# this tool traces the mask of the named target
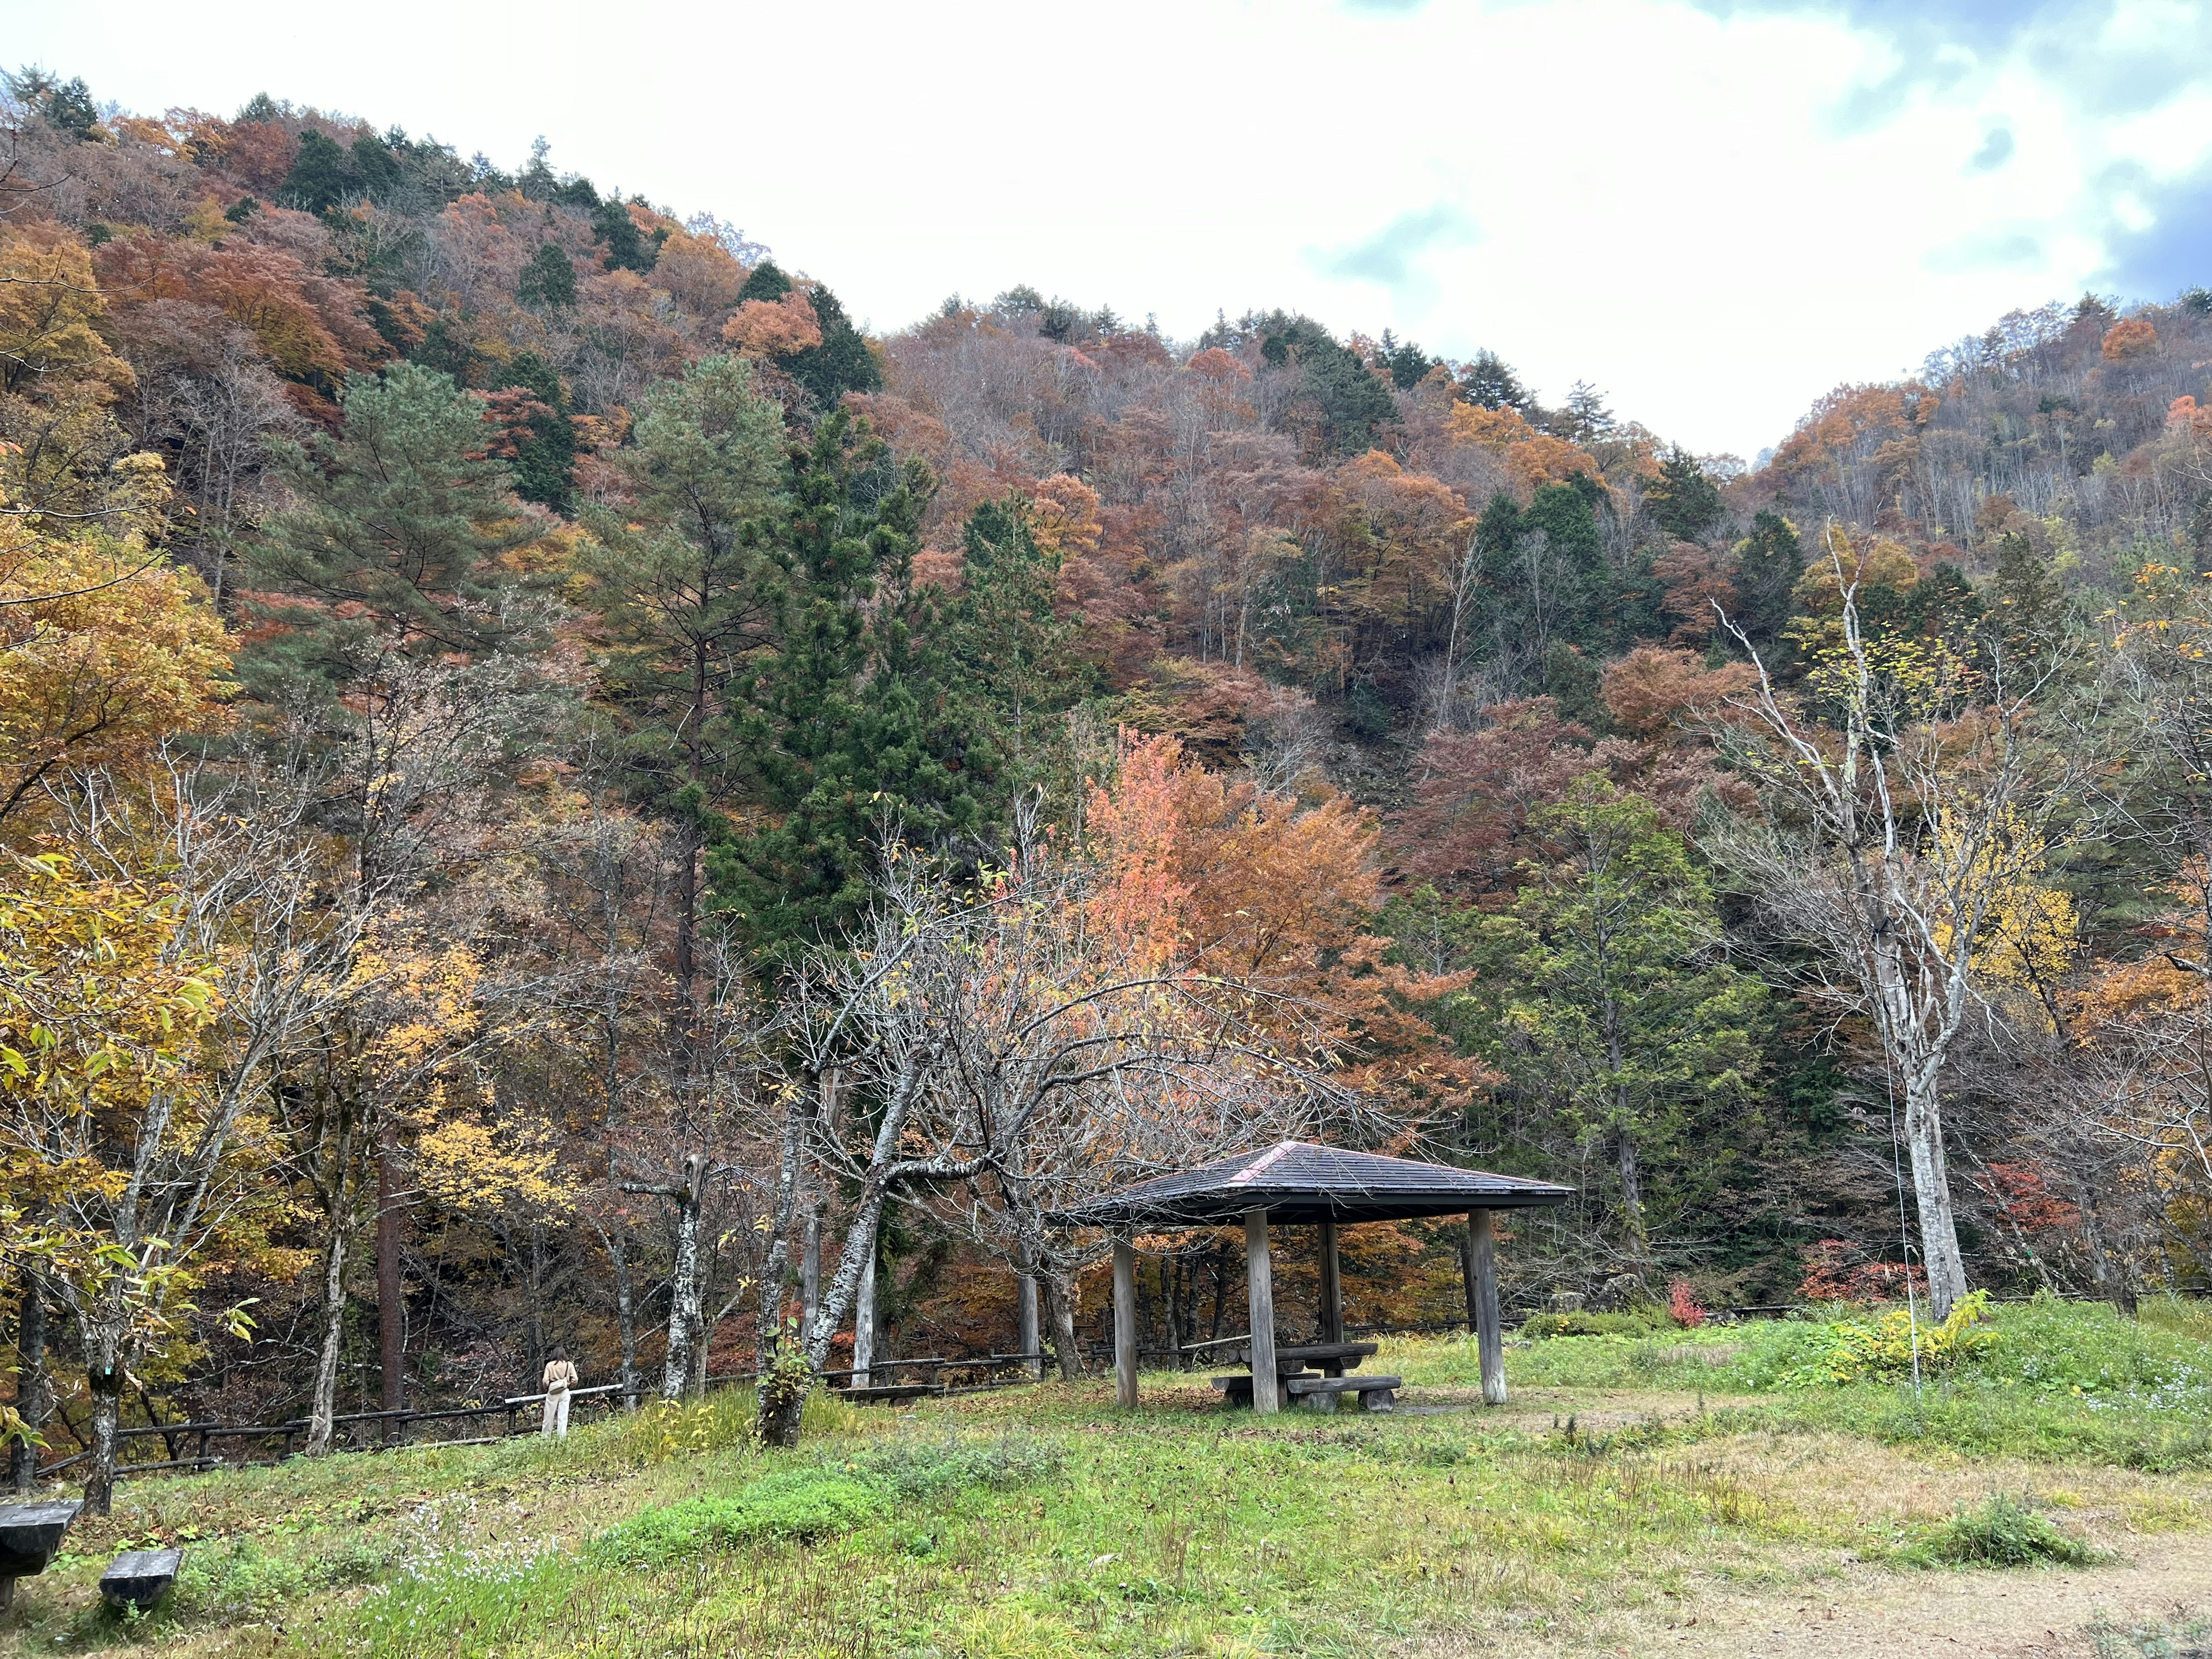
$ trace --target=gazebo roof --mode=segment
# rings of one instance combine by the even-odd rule
[[[1460,1213],[1475,1209],[1555,1206],[1573,1196],[1573,1188],[1551,1183],[1285,1139],[1276,1146],[1134,1185],[1052,1215],[1049,1219],[1062,1225],[1133,1226],[1192,1226],[1233,1224],[1251,1208],[1266,1208],[1273,1221],[1292,1224],[1328,1221],[1357,1222]]]

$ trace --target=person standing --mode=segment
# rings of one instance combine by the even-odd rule
[[[579,1370],[568,1357],[564,1349],[557,1346],[552,1350],[544,1372],[543,1384],[545,1395],[541,1424],[542,1436],[567,1437],[571,1392],[580,1380]]]

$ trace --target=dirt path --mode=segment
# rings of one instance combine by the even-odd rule
[[[2120,1627],[2201,1618],[2212,1608],[2212,1544],[2200,1535],[2140,1540],[2124,1560],[2094,1569],[1906,1571],[1856,1565],[1838,1568],[1787,1594],[1707,1583],[1667,1604],[1603,1613],[1571,1631],[1447,1638],[1419,1649],[1419,1659],[1587,1656],[1680,1656],[1680,1659],[1929,1659],[1929,1656],[1971,1655],[1993,1659],[2086,1659],[2096,1650],[2089,1632],[2100,1618]],[[2212,1659],[2212,1647],[2185,1647],[2173,1659]]]

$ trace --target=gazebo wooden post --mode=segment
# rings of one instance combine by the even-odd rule
[[[1021,1362],[1024,1373],[1036,1380],[1043,1375],[1039,1322],[1038,1283],[1035,1273],[1024,1272],[1018,1274],[1018,1347],[1024,1357]]]
[[[1138,1405],[1138,1364],[1133,1244],[1128,1240],[1115,1240],[1113,1256],[1114,1337],[1117,1406],[1131,1409]]]
[[[1322,1341],[1340,1345],[1344,1340],[1338,1224],[1334,1219],[1321,1223],[1320,1318]]]
[[[1261,1206],[1244,1211],[1248,1273],[1248,1296],[1251,1328],[1251,1360],[1254,1410],[1261,1413],[1272,1413],[1279,1410],[1280,1379],[1276,1368],[1276,1346],[1267,1211]]]
[[[1472,1322],[1477,1338],[1482,1389],[1486,1404],[1494,1406],[1507,1402],[1507,1390],[1503,1359],[1502,1334],[1496,1265],[1493,1212],[1486,1207],[1472,1211],[1468,1215],[1467,1261],[1468,1291]]]

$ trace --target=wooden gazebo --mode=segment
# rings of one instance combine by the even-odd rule
[[[1485,1401],[1502,1405],[1505,1393],[1492,1216],[1498,1209],[1556,1206],[1572,1196],[1572,1188],[1547,1182],[1288,1140],[1271,1147],[1146,1182],[1054,1214],[1059,1224],[1100,1227],[1114,1233],[1115,1359],[1119,1405],[1136,1406],[1138,1370],[1133,1237],[1137,1232],[1243,1223],[1246,1240],[1254,1408],[1263,1413],[1279,1409],[1269,1224],[1318,1225],[1321,1235],[1321,1329],[1324,1342],[1344,1342],[1338,1230],[1341,1224],[1467,1214],[1469,1228],[1463,1258],[1471,1316],[1476,1328]]]

